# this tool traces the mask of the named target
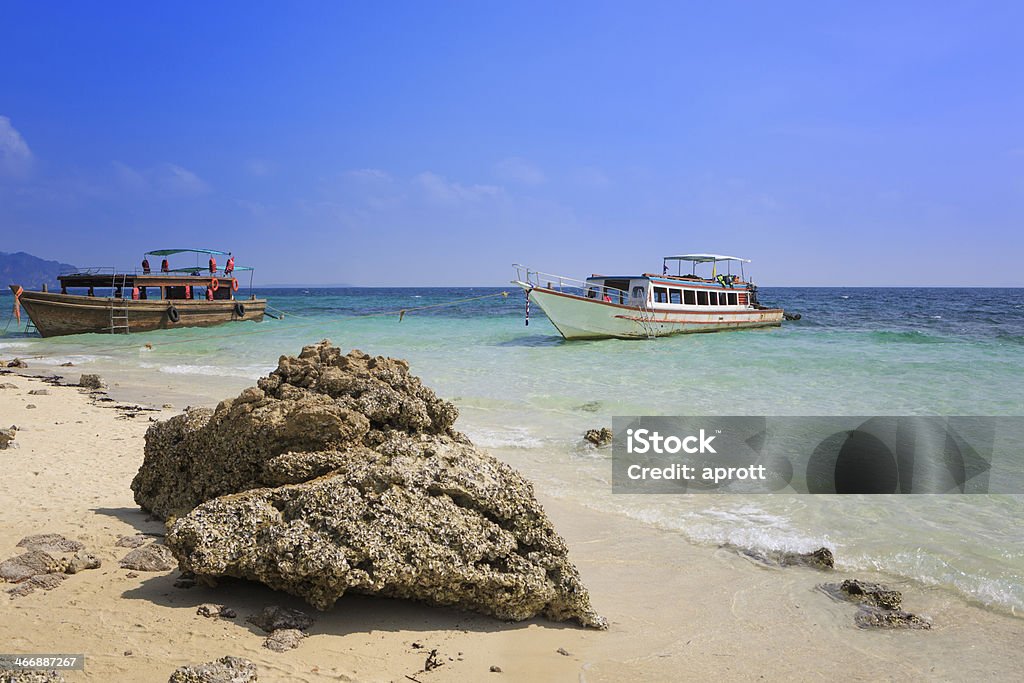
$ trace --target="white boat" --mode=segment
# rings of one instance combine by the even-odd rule
[[[527,321],[530,301],[539,305],[555,327],[567,340],[614,338],[652,338],[677,334],[778,326],[784,318],[783,309],[761,306],[757,299],[757,287],[745,277],[743,265],[751,261],[739,257],[710,254],[688,254],[664,257],[662,275],[649,274],[622,276],[593,275],[584,281],[545,273],[515,263],[516,279],[512,282],[525,290],[527,297]],[[697,275],[697,267],[710,265],[710,276]],[[677,265],[675,276],[669,273],[672,261]],[[691,273],[683,274],[683,264],[690,264]],[[740,275],[732,273],[733,264],[739,265]],[[725,272],[720,272],[719,264],[724,264]]]

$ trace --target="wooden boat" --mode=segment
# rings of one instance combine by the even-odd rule
[[[264,317],[267,301],[250,294],[246,300],[238,297],[240,286],[236,273],[249,272],[251,293],[251,267],[236,267],[230,252],[202,249],[167,249],[146,252],[141,271],[120,272],[89,269],[60,275],[61,292],[27,291],[15,283],[10,286],[15,295],[15,311],[22,305],[42,337],[87,333],[128,333],[187,327],[213,326],[233,321],[261,321]],[[165,257],[160,272],[151,272],[148,256],[166,257],[186,253],[196,255],[197,266],[171,269]],[[215,256],[229,257],[224,269],[218,270]],[[199,256],[210,256],[206,267],[198,265]],[[85,289],[85,293],[72,293],[68,291]]]
[[[528,302],[537,303],[565,339],[650,338],[677,334],[778,326],[785,316],[783,309],[761,306],[757,299],[757,287],[743,275],[743,264],[751,262],[739,257],[710,254],[689,254],[664,257],[662,275],[648,273],[626,276],[591,275],[585,281],[539,272],[517,264],[514,283],[525,290]],[[711,277],[698,276],[696,272],[698,264],[712,264]],[[669,274],[669,262],[679,263],[676,276]],[[682,274],[681,263],[690,263],[692,267],[690,274]],[[730,270],[733,263],[739,263],[741,274],[735,276]],[[718,273],[719,263],[727,264],[727,272]]]

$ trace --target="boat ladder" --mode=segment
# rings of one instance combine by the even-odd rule
[[[111,334],[122,333],[127,335],[130,331],[128,313],[128,299],[125,298],[125,287],[127,274],[123,273],[118,276],[116,274],[112,280],[112,291],[110,311],[110,330]],[[116,298],[115,295],[118,289],[121,291],[121,299]],[[120,283],[117,282],[119,276]]]

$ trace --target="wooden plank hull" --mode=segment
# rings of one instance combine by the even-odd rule
[[[111,333],[111,315],[123,315],[127,310],[128,330],[133,333],[175,328],[212,326],[239,320],[262,322],[267,304],[266,299],[234,300],[124,300],[107,297],[94,297],[44,292],[24,291],[20,296],[20,302],[41,335],[47,337],[87,333]],[[169,312],[172,305],[178,312],[178,321],[172,323]],[[240,316],[234,307],[240,303],[244,308],[244,315]],[[11,289],[16,291],[18,286],[12,285]]]
[[[526,286],[530,300],[539,305],[562,336],[568,340],[619,338],[623,339],[657,337],[681,334],[780,326],[783,318],[783,309],[752,309],[744,307],[706,307],[702,310],[672,310],[656,309],[645,315],[635,306],[611,303],[538,287]]]

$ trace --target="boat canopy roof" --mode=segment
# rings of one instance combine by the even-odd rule
[[[230,252],[226,252],[217,250],[205,249],[163,249],[146,252],[146,255],[163,256],[167,256],[182,253],[192,253],[214,255],[230,255]]]
[[[697,263],[731,261],[735,261],[743,263],[749,263],[752,261],[740,257],[712,254],[686,254],[688,255],[665,256],[662,260],[669,261],[687,261]]]

